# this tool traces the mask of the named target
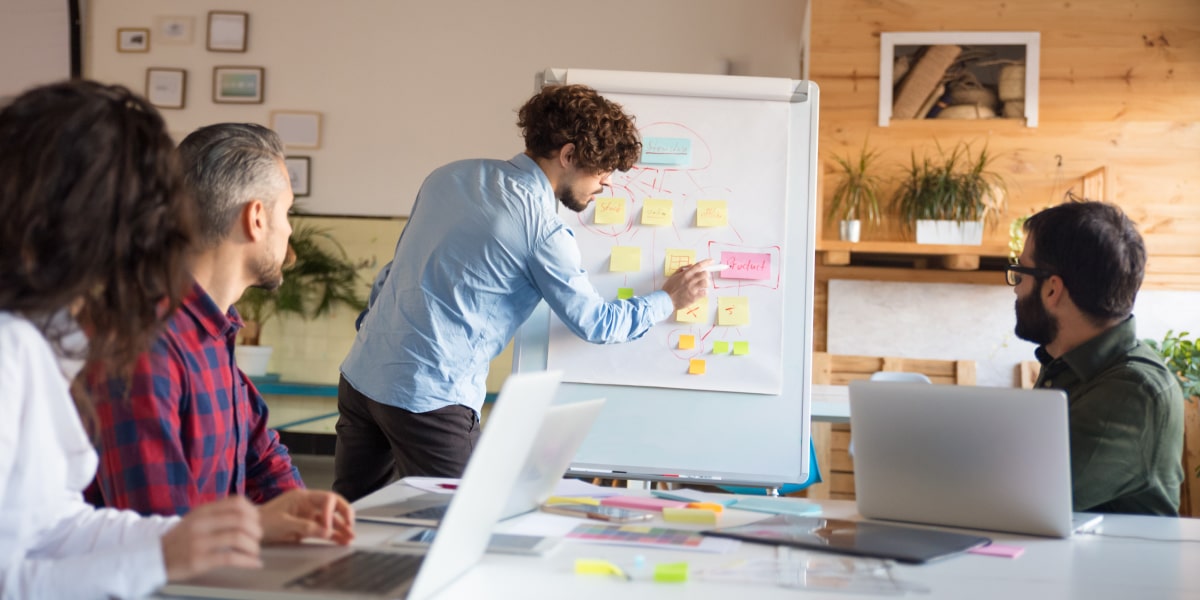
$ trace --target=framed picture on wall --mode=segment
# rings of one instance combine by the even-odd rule
[[[185,45],[193,42],[194,18],[190,16],[157,16],[154,20],[154,32],[156,43]]]
[[[150,30],[146,28],[117,28],[117,48],[118,52],[134,53],[144,53],[149,51]]]
[[[157,107],[163,108],[180,109],[184,108],[186,92],[186,70],[174,68],[148,68],[146,72],[146,84],[145,95],[149,102]]]
[[[291,183],[293,194],[297,197],[304,197],[309,196],[310,182],[310,171],[311,161],[309,156],[287,156],[285,162]]]
[[[236,103],[259,104],[263,103],[265,70],[261,67],[219,66],[213,68],[213,102],[218,103]]]
[[[209,11],[208,16],[207,47],[208,51],[229,52],[245,52],[247,47],[248,13],[242,12],[216,11]]]
[[[315,149],[320,147],[321,137],[321,113],[310,111],[271,111],[271,127],[280,137],[286,147]]]

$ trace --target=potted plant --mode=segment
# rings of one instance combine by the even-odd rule
[[[917,242],[925,244],[981,245],[984,224],[993,225],[1004,208],[1006,187],[1002,177],[989,169],[995,157],[984,148],[976,155],[972,155],[969,144],[960,141],[948,154],[939,146],[939,156],[937,160],[925,157],[919,162],[914,151],[912,155],[911,166],[892,200],[899,214],[909,229],[915,226]]]
[[[283,314],[291,314],[307,320],[328,314],[335,306],[344,305],[356,311],[362,310],[366,304],[361,295],[358,271],[359,266],[352,262],[341,245],[326,229],[300,222],[294,228],[289,241],[289,261],[283,269],[283,281],[278,289],[269,291],[258,288],[248,288],[235,305],[246,324],[242,331],[242,344],[235,349],[238,365],[249,375],[260,376],[265,374],[272,348],[260,344],[262,328],[270,319]]]
[[[1160,341],[1148,339],[1142,341],[1160,354],[1169,369],[1176,374],[1184,395],[1185,443],[1183,461],[1185,475],[1200,480],[1200,435],[1200,346],[1196,339],[1188,339],[1189,333],[1185,331],[1176,335],[1173,330],[1169,330]],[[1200,495],[1185,481],[1182,500],[1184,513],[1193,517],[1200,516]]]
[[[882,219],[878,200],[880,188],[884,185],[884,179],[873,172],[873,166],[879,155],[877,151],[869,150],[865,141],[863,147],[856,159],[839,156],[834,156],[842,179],[832,195],[827,215],[827,221],[831,221],[836,217],[839,221],[839,236],[841,240],[855,242],[859,241],[861,233],[861,223],[864,219],[869,224],[878,225]]]

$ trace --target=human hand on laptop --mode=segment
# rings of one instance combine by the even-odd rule
[[[294,489],[286,492],[259,507],[263,531],[262,542],[267,543],[296,543],[305,538],[327,539],[342,545],[349,544],[353,539],[354,511],[342,496],[328,491]]]
[[[262,564],[259,558],[260,541],[263,536],[258,511],[245,497],[235,496],[205,504],[194,509],[161,538],[163,560],[168,580],[173,581],[183,580],[219,567],[260,568]]]

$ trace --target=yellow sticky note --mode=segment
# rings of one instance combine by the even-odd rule
[[[618,300],[626,300],[630,299],[634,297],[634,292],[633,288],[618,288],[617,296]]]
[[[678,563],[660,563],[655,565],[654,574],[654,581],[658,583],[683,583],[688,580],[689,572],[689,567],[687,562],[680,562]]]
[[[664,521],[673,522],[703,524],[716,525],[718,517],[717,513],[711,510],[691,508],[662,508],[662,514]]]
[[[749,341],[739,341],[733,343],[733,355],[739,356],[748,355],[749,353]]]
[[[728,354],[730,350],[728,342],[722,341],[714,341],[712,349],[713,354]]]
[[[724,326],[732,326],[745,325],[749,324],[750,318],[749,312],[748,297],[721,297],[718,301],[718,324]]]
[[[678,343],[678,348],[684,350],[689,349],[693,349],[695,346],[695,335],[680,335]]]
[[[684,249],[667,249],[664,264],[664,275],[669,277],[677,271],[681,267],[692,264],[695,260],[695,251]]]
[[[701,323],[708,322],[708,315],[709,309],[708,298],[702,298],[692,305],[676,312],[676,321],[686,323]]]
[[[610,260],[610,271],[615,272],[632,272],[639,271],[641,267],[641,247],[625,247],[617,246],[613,248]]]
[[[689,363],[689,369],[688,373],[694,375],[701,375],[705,374],[706,368],[705,361],[702,359],[691,359]]]
[[[577,558],[575,562],[575,573],[581,575],[614,575],[628,579],[628,575],[618,566],[610,561],[597,559],[591,559]]]
[[[724,200],[697,200],[697,227],[722,227],[728,225],[728,217],[727,202]]]
[[[673,202],[668,199],[646,199],[643,204],[641,224],[643,225],[660,226],[671,225],[673,220]]]
[[[600,197],[595,199],[594,220],[594,224],[624,224],[626,221],[626,199],[615,197]]]
[[[551,496],[543,503],[548,505],[563,504],[582,504],[596,506],[600,506],[600,500],[592,497],[576,496]]]

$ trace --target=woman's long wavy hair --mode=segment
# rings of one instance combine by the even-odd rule
[[[0,111],[0,310],[19,313],[38,326],[59,355],[102,365],[114,375],[127,375],[139,354],[146,350],[167,316],[177,307],[190,281],[184,260],[195,236],[192,199],[184,192],[182,174],[163,120],[154,107],[125,88],[84,81],[72,81],[35,88],[18,97]],[[89,339],[86,350],[68,348],[63,339],[72,332],[63,314],[72,314]],[[78,384],[71,385],[81,419],[90,430],[95,412]]]

